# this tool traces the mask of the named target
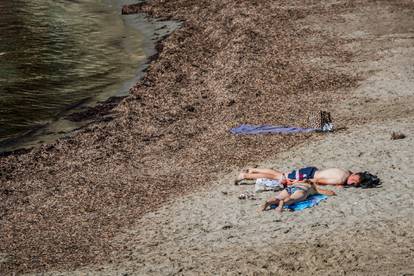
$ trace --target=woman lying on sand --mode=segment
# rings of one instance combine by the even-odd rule
[[[293,184],[289,186],[283,190],[273,198],[266,201],[261,210],[264,211],[273,204],[279,206],[275,209],[279,212],[282,212],[284,205],[288,205],[306,200],[307,197],[314,194],[323,194],[331,196],[336,195],[333,191],[321,189],[315,184],[309,181],[310,180],[305,180],[305,182]]]
[[[313,183],[321,185],[334,185],[342,187],[345,186],[361,187],[366,188],[374,187],[379,185],[380,180],[375,176],[367,172],[354,173],[348,170],[337,168],[332,168],[320,170],[315,167],[306,167],[298,170],[294,170],[288,173],[285,173],[270,169],[266,169],[250,168],[240,173],[235,184],[244,179],[253,179],[264,178],[277,180],[284,185],[290,185],[304,180],[308,180]]]

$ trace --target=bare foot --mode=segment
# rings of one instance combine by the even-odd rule
[[[243,180],[245,177],[245,173],[241,172],[236,179],[238,181]]]
[[[254,174],[254,169],[256,168],[248,168],[246,171],[246,173],[252,174],[253,172]]]
[[[266,210],[269,205],[269,203],[267,202],[263,204],[261,208],[261,211],[266,211]]]
[[[278,213],[282,213],[283,211],[283,206],[278,206],[276,209],[276,210]]]
[[[244,178],[244,174],[242,171],[234,181],[234,185],[238,185],[240,184],[240,180],[241,182]]]
[[[251,174],[257,172],[257,170],[254,170],[258,168],[258,165],[254,165],[253,167],[248,168],[243,171],[246,173]]]

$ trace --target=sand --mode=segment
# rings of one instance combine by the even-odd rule
[[[163,274],[310,274],[367,274],[400,275],[413,273],[414,238],[412,148],[414,130],[413,63],[413,7],[411,1],[335,1],[322,5],[317,1],[304,5],[299,1],[215,3],[169,1],[141,7],[154,15],[186,19],[184,25],[164,42],[160,56],[149,68],[146,78],[131,91],[132,95],[119,105],[115,121],[97,124],[69,139],[27,154],[2,158],[0,166],[2,186],[2,227],[0,268],[7,272],[47,272],[54,274],[97,274],[110,275],[126,273],[134,275]],[[238,195],[249,187],[233,186],[232,180],[241,168],[255,164],[284,170],[305,165],[345,167],[354,170],[370,170],[383,180],[382,187],[368,190],[354,189],[335,190],[339,194],[313,208],[293,213],[257,212],[257,207],[272,193],[260,194],[256,200],[239,200]],[[285,124],[305,124],[306,115],[322,108],[332,112],[336,124],[348,129],[325,135],[234,137],[227,133],[228,128],[242,122]],[[405,133],[406,139],[391,140],[392,131]],[[307,105],[298,105],[303,98],[308,100]]]
[[[335,189],[338,195],[330,198],[318,206],[298,212],[287,212],[280,214],[274,211],[258,212],[259,205],[272,193],[259,193],[256,200],[239,200],[238,196],[241,192],[253,190],[252,187],[231,185],[232,175],[227,176],[208,191],[198,193],[179,199],[156,211],[146,215],[127,233],[117,237],[118,242],[125,246],[120,263],[119,256],[114,256],[114,265],[78,271],[82,273],[89,271],[106,275],[127,273],[133,275],[161,275],[182,274],[187,275],[210,274],[236,274],[249,275],[253,273],[302,274],[318,273],[322,275],[368,274],[375,275],[381,270],[381,275],[410,275],[414,270],[412,261],[414,254],[414,207],[411,163],[401,161],[414,159],[412,149],[414,126],[407,122],[396,123],[390,120],[379,125],[366,126],[361,132],[357,127],[350,129],[347,134],[341,133],[333,134],[322,141],[311,143],[280,155],[277,159],[259,165],[285,169],[306,164],[348,167],[351,161],[355,170],[362,170],[368,168],[382,178],[383,187],[375,189]],[[390,140],[390,131],[402,131],[411,137],[401,140]]]

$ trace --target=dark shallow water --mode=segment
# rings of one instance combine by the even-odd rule
[[[139,63],[145,59],[142,34],[120,15],[120,1],[100,0],[0,0],[0,151],[7,149],[10,144],[54,122],[49,132],[61,132],[76,127],[68,121],[56,121],[72,110],[73,106],[90,104],[115,95],[126,94],[130,85],[125,83],[136,77]]]

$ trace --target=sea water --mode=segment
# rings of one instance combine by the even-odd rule
[[[137,72],[138,66],[145,59],[143,34],[120,14],[120,1],[105,0],[0,0],[0,152],[14,148],[18,142],[42,129],[48,129],[49,134],[55,134],[72,129],[77,126],[66,120],[59,120],[74,107],[83,106],[103,100],[115,95],[126,95]]]

